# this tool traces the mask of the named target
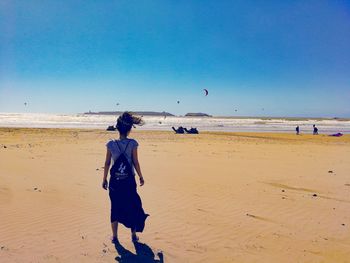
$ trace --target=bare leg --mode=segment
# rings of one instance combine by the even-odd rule
[[[111,223],[112,230],[113,234],[113,240],[117,240],[118,236],[118,221],[115,221]]]

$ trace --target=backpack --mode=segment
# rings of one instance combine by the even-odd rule
[[[125,155],[125,151],[127,150],[130,140],[127,144],[123,152],[121,149],[117,141],[116,142],[120,152],[120,154],[119,156],[114,163],[110,171],[111,180],[123,180],[128,178],[132,176],[133,175],[132,170],[132,168],[126,156]]]

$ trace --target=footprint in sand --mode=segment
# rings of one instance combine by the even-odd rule
[[[248,214],[245,215],[251,217],[255,218],[255,216],[251,214],[246,213]]]
[[[1,246],[0,249],[1,250],[5,251],[10,250],[5,246]]]
[[[247,213],[246,216],[259,220],[272,223],[276,223],[275,221],[268,218],[263,217],[254,215],[252,214]]]

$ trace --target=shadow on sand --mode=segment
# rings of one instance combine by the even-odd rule
[[[135,250],[136,250],[136,254],[135,254],[123,247],[120,243],[115,243],[115,247],[119,255],[115,259],[117,262],[122,263],[164,263],[163,255],[162,251],[157,253],[159,259],[155,259],[155,255],[151,248],[147,245],[143,243],[138,242],[134,242]]]

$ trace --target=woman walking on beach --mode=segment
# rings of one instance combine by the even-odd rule
[[[142,125],[143,123],[142,119],[133,115],[129,112],[125,112],[118,118],[116,127],[119,132],[119,139],[109,141],[107,144],[107,149],[102,186],[106,191],[109,187],[109,196],[111,201],[111,222],[113,235],[112,240],[113,243],[118,243],[118,236],[117,234],[119,222],[131,230],[131,237],[133,242],[138,242],[138,237],[135,232],[143,232],[145,221],[148,215],[143,210],[141,200],[136,190],[135,168],[140,180],[140,186],[144,185],[144,181],[139,163],[137,150],[138,144],[136,140],[127,138],[131,130],[134,125]],[[109,186],[107,178],[111,161],[113,159],[113,164],[110,170]]]

